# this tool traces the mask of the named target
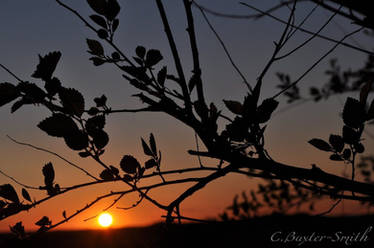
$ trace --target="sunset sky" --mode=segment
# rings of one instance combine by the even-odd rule
[[[4,64],[21,78],[42,85],[44,84],[30,77],[38,62],[38,54],[43,55],[51,51],[62,51],[62,58],[55,72],[65,87],[77,88],[85,96],[86,108],[94,105],[93,98],[105,94],[108,98],[108,105],[114,109],[142,107],[141,103],[131,95],[138,92],[123,79],[121,72],[111,65],[95,67],[89,60],[85,38],[98,39],[96,35],[82,24],[76,17],[52,0],[1,0],[0,5],[0,63]],[[57,181],[63,187],[90,181],[89,177],[54,156],[13,143],[6,136],[54,151],[74,162],[98,176],[102,168],[90,159],[83,159],[66,147],[64,140],[50,137],[35,126],[50,114],[43,107],[27,106],[11,115],[10,104],[0,108],[0,169],[25,184],[36,186],[43,185],[42,166],[48,162],[53,162]],[[347,94],[316,103],[308,103],[275,116],[269,123],[266,135],[267,147],[274,160],[308,168],[315,162],[324,170],[341,174],[345,166],[330,161],[327,154],[319,151],[306,142],[312,138],[328,138],[330,133],[340,133],[343,124],[339,116]],[[147,159],[143,154],[140,137],[148,138],[151,132],[155,135],[157,144],[163,155],[162,170],[199,166],[196,158],[188,155],[186,151],[195,148],[194,134],[192,130],[165,114],[155,113],[139,113],[135,114],[114,114],[108,117],[105,130],[111,135],[103,160],[118,167],[123,155],[131,154],[143,163]],[[274,41],[278,39],[284,25],[267,18],[256,20],[219,18],[207,15],[226,44],[232,56],[252,86],[271,54]],[[240,78],[231,66],[220,45],[198,10],[194,8],[194,12],[198,44],[200,49],[204,86],[208,102],[213,102],[226,114],[230,115],[221,100],[242,100],[247,91]],[[133,56],[137,45],[160,50],[164,58],[161,63],[168,66],[168,70],[174,71],[172,58],[155,3],[151,0],[118,0],[121,5],[120,22],[115,41],[129,57]],[[6,219],[0,222],[0,231],[8,231],[10,226],[22,220],[27,230],[36,228],[34,224],[44,215],[49,216],[54,223],[62,220],[62,212],[73,213],[102,194],[125,188],[122,184],[107,183],[58,196],[34,209]],[[234,195],[254,187],[259,181],[236,175],[230,175],[212,183],[183,203],[181,210],[186,216],[201,218],[218,216],[232,201]],[[274,87],[279,83],[274,72],[289,72],[294,79],[301,74],[334,44],[316,38],[312,43],[282,62],[275,64],[265,79],[261,98],[270,97],[279,90]],[[328,81],[325,72],[330,58],[336,58],[343,67],[359,68],[364,63],[365,55],[344,47],[340,47],[325,60],[300,83],[301,92],[307,92],[311,85],[319,86]],[[189,76],[192,68],[183,4],[179,1],[165,0],[166,9],[182,59],[185,73]],[[145,202],[133,210],[125,211],[113,208],[109,211],[114,217],[113,227],[146,225],[160,221],[164,212]],[[57,229],[76,229],[99,228],[95,219],[86,222],[82,220],[95,215],[112,202],[114,198],[108,198]],[[198,0],[202,5],[221,12],[233,14],[253,14],[254,12],[236,1],[218,0]],[[348,33],[357,27],[338,17],[322,33],[340,39],[344,34],[341,27]],[[150,194],[166,204],[184,190],[188,184],[156,190]],[[304,27],[316,31],[331,15],[320,8]],[[85,0],[64,0],[86,18],[93,13]],[[360,212],[360,207],[347,202],[337,208],[336,213],[355,213]],[[308,37],[299,32],[286,48],[287,52]],[[129,207],[138,199],[135,194],[118,202],[117,207]],[[298,21],[314,6],[308,4],[300,4],[297,9]],[[258,1],[248,1],[262,10],[273,5],[276,1]],[[369,39],[361,33],[354,37],[367,49],[372,49]],[[16,83],[15,79],[0,69],[0,82]],[[10,183],[15,186],[19,195],[22,188],[0,174],[0,184]],[[45,192],[29,191],[32,198],[39,199],[45,196]],[[371,151],[374,144],[372,139],[366,139],[366,151]],[[287,9],[274,13],[286,20]],[[280,98],[279,110],[288,105],[285,98]],[[323,205],[319,210],[324,210],[329,205]],[[206,164],[215,165],[210,160]]]

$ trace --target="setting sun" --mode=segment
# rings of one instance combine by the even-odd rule
[[[98,223],[103,227],[108,227],[112,224],[113,220],[112,215],[108,213],[103,213],[99,215],[98,219]]]

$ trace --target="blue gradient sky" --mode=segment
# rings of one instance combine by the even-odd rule
[[[76,88],[84,94],[87,106],[94,106],[93,98],[104,93],[108,96],[108,104],[114,108],[135,108],[141,106],[137,99],[130,97],[136,92],[122,77],[120,72],[111,66],[94,67],[88,58],[86,38],[97,38],[77,18],[51,0],[1,0],[0,5],[0,61],[24,80],[32,80],[30,76],[35,69],[38,60],[37,55],[59,50],[63,55],[55,73],[62,81],[65,86]],[[41,185],[43,181],[41,169],[45,163],[51,161],[55,164],[56,180],[60,185],[67,186],[89,179],[54,157],[12,143],[5,135],[10,135],[14,138],[53,150],[97,174],[102,170],[91,161],[83,160],[66,148],[63,140],[49,137],[35,126],[49,114],[44,109],[27,106],[11,115],[8,105],[0,109],[0,169],[29,185]],[[330,133],[340,133],[342,123],[339,116],[346,94],[317,104],[308,103],[273,118],[267,129],[267,146],[273,158],[283,162],[307,167],[314,163],[320,164],[323,169],[340,173],[342,168],[329,161],[328,156],[307,144],[308,140],[316,137],[327,138]],[[153,132],[162,151],[164,169],[173,169],[197,165],[196,159],[188,156],[186,150],[194,147],[193,131],[164,114],[115,114],[107,120],[107,129],[111,138],[104,160],[117,166],[123,154],[132,154],[144,162],[139,137],[146,137]],[[272,52],[273,41],[277,40],[282,31],[283,25],[266,18],[255,21],[226,19],[208,16],[225,42],[231,54],[252,85]],[[219,44],[198,11],[194,9],[195,21],[202,64],[204,85],[208,102],[214,102],[219,109],[223,109],[222,99],[233,99],[242,100],[246,92],[240,78],[234,71]],[[155,4],[153,0],[119,0],[122,7],[116,42],[127,54],[133,55],[135,47],[139,45],[160,50],[164,57],[163,63],[168,66],[169,71],[173,71],[172,59]],[[182,207],[188,215],[198,217],[215,216],[229,204],[235,194],[254,186],[255,182],[243,177],[230,176],[213,183],[186,202]],[[106,193],[111,189],[106,185],[59,197],[28,212],[0,222],[0,230],[6,230],[8,226],[22,219],[29,229],[43,214],[59,221],[62,211],[72,212],[84,206],[85,202],[94,200],[98,192]],[[276,85],[278,81],[274,74],[279,71],[288,72],[296,78],[334,44],[316,38],[310,45],[273,67],[265,78],[262,97],[266,98],[277,92]],[[165,4],[187,76],[192,68],[182,2],[166,0]],[[322,85],[328,78],[323,74],[330,58],[337,57],[342,66],[356,68],[363,64],[364,55],[350,49],[340,47],[305,78],[300,84],[301,90],[305,93],[310,85]],[[115,226],[138,225],[148,224],[159,220],[162,212],[146,203],[139,208],[126,212],[114,210]],[[236,1],[218,0],[214,1],[200,0],[200,4],[224,13],[249,14],[253,12]],[[96,228],[95,222],[81,222],[85,218],[94,215],[112,201],[108,199],[60,228]],[[325,10],[318,10],[306,24],[306,29],[317,30],[330,15]],[[65,0],[85,17],[93,13],[85,1]],[[338,39],[344,35],[336,24],[332,23],[322,32]],[[174,188],[155,192],[161,199],[168,199],[184,188]],[[299,32],[286,48],[286,52],[309,36]],[[297,10],[299,20],[314,6],[300,3]],[[336,17],[335,21],[347,31],[356,28],[345,20]],[[277,1],[250,1],[263,10]],[[0,70],[0,81],[15,82],[6,72]],[[359,33],[355,38],[369,49],[369,40]],[[285,20],[287,9],[274,13]],[[129,199],[121,202],[118,206],[129,206],[134,202]],[[367,150],[373,147],[373,140],[366,140]],[[0,176],[0,183],[11,183],[7,178]],[[280,108],[286,106],[285,98],[280,98]],[[41,194],[32,192],[33,197],[40,198]],[[358,206],[352,206],[351,212],[357,211]]]

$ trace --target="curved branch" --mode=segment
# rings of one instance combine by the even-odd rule
[[[30,147],[36,150],[42,151],[48,153],[57,157],[69,164],[75,168],[82,171],[83,172],[88,176],[92,178],[97,181],[100,180],[94,176],[84,169],[60,155],[47,149],[43,148],[30,144],[18,141],[10,136],[8,134],[6,137],[15,143],[21,145]]]

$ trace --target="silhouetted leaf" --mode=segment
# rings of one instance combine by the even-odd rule
[[[342,155],[345,160],[349,160],[351,155],[351,150],[347,148],[345,149],[344,150]]]
[[[40,220],[35,223],[35,225],[42,226],[50,226],[52,222],[51,222],[47,216],[43,216]]]
[[[343,159],[337,154],[333,154],[330,156],[330,160],[337,161],[342,161]]]
[[[51,79],[53,73],[61,57],[61,52],[52,52],[47,54],[47,55],[43,57],[39,55],[39,63],[36,70],[32,75],[32,77],[36,78],[40,78],[45,81],[49,79]]]
[[[144,140],[143,139],[142,137],[141,140],[141,141],[144,153],[146,155],[152,156],[153,154],[151,150]]]
[[[119,170],[115,167],[111,165],[109,166],[112,173],[112,174],[117,175],[119,174]]]
[[[0,83],[0,107],[14,100],[18,97],[20,96],[19,92],[16,87],[13,84],[5,82],[4,83]]]
[[[145,168],[144,167],[140,167],[138,171],[137,178],[141,178],[143,175],[145,171]]]
[[[14,113],[15,112],[20,108],[27,102],[22,98],[22,99],[17,101],[12,105],[11,109],[11,113]]]
[[[89,48],[89,52],[94,55],[101,56],[105,55],[104,54],[104,49],[100,42],[96,40],[91,39],[87,39],[86,41]]]
[[[51,78],[53,79],[49,79],[45,81],[45,85],[44,87],[46,90],[49,96],[54,96],[59,91],[61,87],[61,83],[59,79],[55,77]]]
[[[119,25],[119,19],[114,19],[114,21],[112,23],[112,30],[114,33],[117,29]]]
[[[329,142],[336,152],[341,152],[343,150],[344,146],[344,142],[343,138],[339,135],[333,135],[331,134],[329,138]]]
[[[87,112],[89,115],[93,116],[99,113],[99,109],[95,107],[91,107]]]
[[[111,171],[107,169],[103,170],[100,174],[100,178],[102,178],[104,180],[113,180],[114,178],[114,177]]]
[[[277,107],[279,103],[279,102],[273,99],[274,98],[268,98],[270,99],[265,99],[259,107],[258,106],[257,113],[257,119],[258,123],[264,123],[268,121],[270,119],[271,115],[273,112]]]
[[[32,202],[31,198],[28,192],[25,188],[22,188],[22,194],[23,198],[30,202]]]
[[[219,117],[217,116],[218,112],[217,107],[213,104],[215,103],[211,103],[210,106],[210,114],[209,112],[210,117],[215,118],[217,117],[215,116]]]
[[[75,122],[69,117],[63,114],[58,113],[56,114],[51,115],[53,116],[47,118],[39,123],[38,127],[49,135],[51,136],[58,137],[63,137],[78,130],[78,128]]]
[[[307,142],[309,143],[315,147],[321,150],[326,151],[332,151],[332,149],[330,145],[328,143],[321,139],[313,139]]]
[[[131,175],[127,174],[126,173],[123,177],[124,181],[125,181],[129,182],[133,180],[133,177]]]
[[[69,135],[64,136],[65,143],[66,143],[68,147],[74,150],[81,150],[87,148],[88,144],[88,136],[83,131],[79,130],[75,130],[75,131],[68,134]]]
[[[354,147],[357,153],[363,153],[365,150],[365,148],[362,143],[358,143],[354,145]]]
[[[11,232],[15,234],[18,238],[24,238],[26,235],[24,227],[22,224],[22,222],[17,222],[14,226],[10,226],[10,228]]]
[[[151,67],[155,65],[163,59],[163,57],[160,52],[159,50],[152,49],[147,52],[145,62],[146,67]]]
[[[97,32],[98,37],[102,39],[106,39],[108,36],[108,32],[104,29],[99,29]]]
[[[91,8],[97,13],[101,15],[105,15],[106,14],[106,10],[107,6],[106,0],[87,0],[88,3]]]
[[[62,216],[66,219],[67,218],[65,209],[62,214]]]
[[[136,78],[145,82],[150,82],[150,80],[147,74],[146,73],[146,68],[141,66],[142,67],[128,66],[122,66],[121,69],[130,75]]]
[[[85,102],[83,97],[81,93],[75,89],[71,88],[62,88],[59,93],[59,97],[64,108],[67,112],[67,113],[75,115],[79,117],[83,114],[85,106]]]
[[[0,197],[2,197],[10,201],[15,203],[19,203],[19,199],[17,194],[15,190],[12,185],[8,184],[3,184],[5,185],[0,185]]]
[[[236,101],[227,100],[223,100],[223,101],[225,105],[231,112],[235,114],[240,115],[243,113],[243,106],[240,102]]]
[[[42,171],[44,176],[44,181],[46,186],[49,186],[53,185],[54,177],[55,179],[55,174],[52,163],[48,163],[43,167]]]
[[[105,15],[109,20],[113,20],[118,14],[120,11],[120,6],[117,1],[118,0],[107,0],[106,12]]]
[[[17,85],[17,89],[21,92],[24,93],[30,103],[39,103],[43,101],[46,95],[46,93],[40,88],[36,85],[32,83],[26,82],[22,82]]]
[[[367,119],[368,120],[374,119],[374,99],[373,99],[368,110]]]
[[[164,85],[166,78],[167,72],[167,68],[164,66],[158,73],[157,77],[157,81],[161,86],[165,86]]]
[[[358,142],[360,137],[359,133],[354,130],[351,128],[347,126],[343,126],[343,138],[345,143],[350,144],[354,144]]]
[[[104,95],[100,96],[102,97],[98,97],[94,98],[94,102],[95,102],[97,107],[102,107],[106,105],[107,97]]]
[[[156,161],[153,159],[149,159],[149,160],[145,162],[145,169],[150,169],[148,168],[156,167],[158,165]]]
[[[133,58],[137,64],[140,64],[138,65],[143,66],[144,63],[142,59],[137,57],[133,57]]]
[[[91,135],[93,138],[93,142],[96,147],[96,148],[101,149],[105,147],[108,143],[109,141],[109,137],[107,133],[105,131],[101,130],[97,130],[93,135]]]
[[[90,17],[95,23],[104,28],[107,29],[107,26],[106,21],[102,16],[96,15],[91,15]]]
[[[371,87],[372,83],[370,80],[369,82],[365,83],[363,87],[361,88],[360,93],[360,103],[364,105],[366,105],[367,98],[370,91],[371,91]]]
[[[248,122],[244,120],[244,119],[240,117],[236,117],[233,122],[227,125],[226,126],[226,130],[228,135],[233,141],[237,141],[238,142],[243,141],[245,137],[248,132]]]
[[[157,155],[157,149],[155,139],[153,134],[151,133],[150,135],[149,142],[151,149],[154,155]]]
[[[208,110],[205,104],[198,100],[194,102],[193,105],[196,112],[199,116],[202,119],[206,119],[208,116]]]
[[[350,97],[348,97],[345,104],[343,111],[343,120],[345,124],[351,127],[355,128],[359,128],[363,123],[366,119],[365,106],[357,100]]]
[[[95,66],[99,66],[105,63],[107,61],[98,57],[91,57],[89,60],[93,61],[93,63]]]
[[[111,57],[115,60],[120,60],[120,54],[117,52],[113,52],[111,55]]]
[[[138,57],[140,58],[144,58],[144,57],[146,53],[146,48],[142,46],[137,46],[135,51]]]
[[[88,152],[80,152],[78,153],[80,157],[85,158],[90,156],[91,155],[90,152],[86,151]]]
[[[90,135],[94,134],[97,130],[101,130],[104,128],[105,124],[105,116],[103,115],[98,115],[93,117],[92,117],[87,120],[85,126],[87,131]]]
[[[130,155],[125,155],[122,159],[120,163],[120,166],[123,171],[130,174],[135,174],[140,167],[140,165],[136,158]]]
[[[188,86],[189,92],[192,92],[195,87],[198,83],[199,79],[197,75],[195,74],[193,74],[189,81]]]

